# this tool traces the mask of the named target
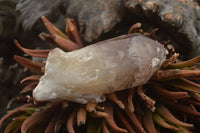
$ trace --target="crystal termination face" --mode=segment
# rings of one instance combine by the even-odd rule
[[[166,49],[162,45],[157,42],[139,34],[132,34],[118,37],[108,40],[91,45],[81,49],[70,52],[65,52],[58,48],[56,48],[49,53],[46,63],[45,69],[45,73],[40,79],[39,83],[34,90],[33,93],[34,98],[39,101],[44,101],[64,99],[84,104],[90,102],[94,103],[106,101],[105,100],[104,94],[117,91],[144,84],[148,81],[155,72],[159,69],[166,57]]]

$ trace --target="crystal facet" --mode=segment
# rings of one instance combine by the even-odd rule
[[[159,69],[166,57],[166,49],[162,45],[157,42],[139,34],[133,34],[131,35],[125,35],[91,45],[81,49],[70,52],[65,52],[58,48],[56,48],[49,53],[46,63],[45,69],[45,73],[40,79],[39,83],[33,92],[33,96],[39,101],[51,100],[60,99],[64,99],[84,104],[90,102],[96,103],[99,102],[103,102],[106,98],[102,95],[112,92],[144,84],[148,81],[155,72]]]

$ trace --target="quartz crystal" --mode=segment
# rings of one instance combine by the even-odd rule
[[[166,49],[158,42],[139,34],[132,34],[118,37],[108,40],[91,45],[81,49],[70,52],[65,52],[57,47],[49,53],[46,63],[45,69],[45,73],[40,79],[39,83],[33,91],[33,95],[36,100],[40,101],[64,99],[84,104],[90,102],[94,103],[101,102],[105,101],[104,93],[105,94],[133,87],[147,83],[147,82],[155,72],[159,69],[166,57]]]

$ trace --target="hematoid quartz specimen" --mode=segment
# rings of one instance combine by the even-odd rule
[[[48,56],[46,63],[44,76],[41,77],[38,85],[33,91],[33,95],[36,100],[40,101],[56,99],[65,99],[71,101],[82,103],[86,103],[90,102],[95,103],[106,101],[102,94],[107,94],[113,92],[145,84],[151,77],[160,67],[166,58],[165,49],[162,45],[157,42],[150,39],[142,35],[136,34],[126,35],[94,44],[84,48],[70,52],[65,52],[57,48],[51,51]]]

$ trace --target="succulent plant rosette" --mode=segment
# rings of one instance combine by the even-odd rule
[[[94,78],[97,76],[92,73],[80,73],[83,75],[75,75],[83,68],[88,68],[78,64],[81,69],[75,69],[78,61],[73,59],[66,63],[70,69],[65,71],[66,67],[62,64],[57,68],[58,62],[65,62],[65,56],[76,57],[78,56],[80,60],[89,60],[89,56],[85,56],[82,54],[90,55],[90,48],[92,45],[85,47],[82,42],[78,33],[77,27],[72,19],[65,19],[67,36],[58,29],[44,17],[41,17],[50,34],[42,33],[39,36],[44,40],[59,47],[55,49],[37,50],[23,48],[16,40],[15,45],[26,54],[33,57],[46,58],[45,62],[38,62],[19,56],[13,57],[18,63],[34,72],[34,74],[21,80],[21,85],[25,87],[20,92],[26,94],[18,96],[11,100],[10,104],[14,102],[23,102],[23,104],[9,111],[0,119],[0,127],[3,123],[7,123],[4,132],[7,133],[40,133],[55,133],[66,132],[73,133],[77,132],[98,133],[126,132],[135,133],[149,133],[170,132],[187,133],[199,131],[200,117],[199,107],[200,103],[200,88],[199,79],[200,71],[197,64],[200,59],[200,57],[196,57],[187,61],[182,61],[178,59],[179,54],[175,53],[174,48],[170,48],[167,41],[160,42],[154,41],[155,33],[156,29],[149,33],[143,31],[139,23],[133,25],[129,30],[127,35],[106,41],[99,44],[94,44],[95,54],[102,50],[108,51],[95,59],[98,62],[87,62],[90,70],[94,68],[96,74],[97,72],[95,65],[102,64],[102,69],[107,72],[98,72],[99,76],[107,74],[108,75],[94,81],[82,83],[83,78],[88,76]],[[128,55],[136,54],[133,67],[126,66],[131,62],[129,60],[121,59],[125,62],[119,62],[120,65],[112,67],[114,68],[119,66],[119,71],[118,70],[110,74],[111,70],[107,71],[107,64],[103,60],[115,60],[127,55],[122,52],[112,56],[107,57],[112,51],[109,54],[109,49],[124,49],[109,42],[122,41],[119,43],[125,43],[130,42],[131,46],[135,43],[145,43],[145,48],[140,44],[130,48]],[[71,76],[68,83],[59,81],[68,77],[62,77],[63,73]],[[65,93],[68,87],[77,88],[76,83],[81,87],[75,91],[68,89],[69,94]],[[143,50],[156,56],[146,55],[142,52]],[[46,91],[51,88],[56,89],[50,94]],[[78,53],[83,49],[89,50],[84,53]],[[123,88],[117,89],[118,86],[126,86]],[[53,75],[49,75],[50,71],[54,71]],[[147,63],[137,63],[142,61],[146,62],[147,58]],[[106,48],[100,47],[106,44]],[[137,75],[133,79],[131,75]],[[115,85],[107,84],[111,82]],[[133,35],[134,32],[140,32]],[[66,86],[62,92],[63,86]],[[95,84],[98,87],[94,88]],[[130,81],[134,82],[133,85]],[[102,57],[102,60],[98,59]],[[116,88],[112,87],[116,85]]]

